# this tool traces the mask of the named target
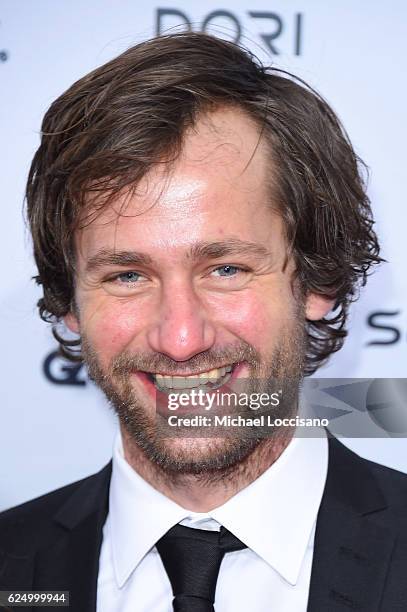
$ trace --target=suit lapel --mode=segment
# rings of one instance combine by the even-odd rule
[[[60,509],[54,517],[54,521],[65,533],[47,550],[38,555],[36,562],[35,589],[41,589],[50,584],[55,585],[53,590],[68,590],[70,594],[70,608],[78,612],[92,612],[96,610],[96,597],[100,550],[102,541],[102,530],[108,511],[108,498],[112,464],[111,462],[88,483],[84,482]]]
[[[96,608],[96,593],[99,555],[102,538],[102,526],[99,516],[94,513],[87,517],[71,530],[63,535],[46,550],[38,554],[35,561],[34,589],[41,590],[49,590],[52,584],[52,590],[70,591],[70,608],[78,612],[93,612]]]
[[[21,590],[58,590],[70,592],[70,609],[76,612],[94,612],[96,608],[97,581],[100,549],[102,541],[102,531],[108,510],[108,496],[111,471],[111,462],[101,472],[83,481],[59,509],[44,532],[40,550],[26,555],[4,555],[2,571],[0,555],[0,587],[7,591],[13,588]]]
[[[387,528],[375,522],[376,514],[385,511],[386,502],[373,476],[366,463],[334,439],[329,439],[329,461],[327,482],[318,517],[315,538],[313,563],[307,612],[319,612],[324,609],[333,612],[345,612],[350,609],[371,612],[378,612],[387,571],[395,541],[395,535]]]

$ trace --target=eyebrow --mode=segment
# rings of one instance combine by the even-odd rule
[[[204,259],[215,259],[227,256],[240,255],[250,255],[259,258],[269,257],[272,253],[264,246],[259,244],[238,239],[231,239],[229,240],[213,242],[200,242],[192,246],[186,254],[186,259],[190,260],[194,262]],[[106,249],[102,249],[89,258],[86,265],[86,271],[91,272],[110,265],[123,266],[144,266],[152,265],[154,259],[148,254],[136,251],[115,251]]]
[[[264,246],[253,242],[243,241],[239,239],[229,239],[229,240],[213,242],[201,242],[192,246],[187,256],[188,259],[192,259],[194,261],[207,258],[219,258],[231,255],[252,255],[263,258],[271,255],[270,251]]]
[[[124,266],[133,265],[137,266],[144,265],[151,265],[153,261],[151,257],[144,253],[133,251],[113,251],[105,249],[102,249],[88,259],[86,266],[86,271],[88,272],[95,271],[106,266],[112,265],[115,266]]]

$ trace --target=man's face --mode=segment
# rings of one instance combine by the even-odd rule
[[[159,439],[155,436],[156,390],[173,385],[188,385],[184,379],[167,377],[211,372],[212,382],[220,382],[229,374],[220,367],[232,367],[232,379],[279,377],[300,378],[303,363],[305,312],[309,318],[323,316],[318,302],[300,299],[292,280],[293,264],[284,265],[287,250],[282,221],[273,205],[270,185],[273,168],[264,140],[259,141],[259,130],[242,111],[224,108],[201,118],[186,136],[182,153],[170,170],[163,164],[157,164],[137,187],[136,194],[119,199],[77,235],[76,313],[66,316],[68,326],[81,334],[84,357],[91,375],[113,403],[119,415],[125,438],[142,447],[149,458],[167,469],[188,472],[233,465],[251,452],[258,441],[174,438]]]

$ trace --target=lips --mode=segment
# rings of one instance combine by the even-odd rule
[[[162,391],[159,385],[157,385],[155,379],[151,373],[140,371],[133,372],[133,377],[137,379],[153,401],[157,411],[162,414],[168,416],[168,393],[188,393],[189,389],[193,388],[198,390],[201,388],[207,392],[218,390],[221,392],[227,393],[232,391],[231,385],[233,385],[233,381],[241,377],[246,368],[246,362],[240,362],[233,365],[230,372],[225,373],[224,380],[219,381],[217,386],[212,386],[211,383],[207,383],[202,387],[174,388],[168,388]],[[191,411],[191,407],[186,408],[180,408],[176,411],[179,413]],[[193,380],[197,382],[197,376],[192,375]],[[187,380],[190,377],[180,377]],[[226,368],[229,366],[223,366]]]

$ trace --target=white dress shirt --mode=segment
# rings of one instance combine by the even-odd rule
[[[206,514],[188,511],[156,490],[136,473],[124,459],[121,437],[118,433],[113,450],[113,466],[109,497],[109,513],[103,529],[103,539],[100,557],[97,591],[97,612],[172,612],[172,593],[171,586],[155,544],[176,523],[203,529],[219,529],[221,524],[239,538],[248,548],[226,554],[221,565],[216,588],[215,612],[306,612],[311,571],[315,525],[326,479],[328,460],[327,437],[311,438],[294,438],[276,462],[256,480],[222,505]]]

